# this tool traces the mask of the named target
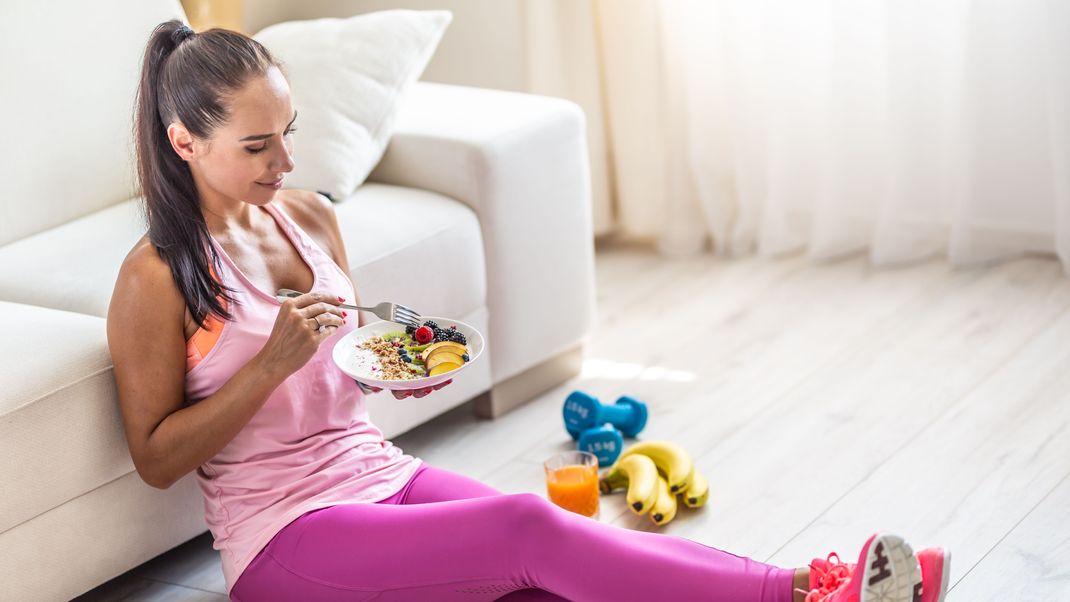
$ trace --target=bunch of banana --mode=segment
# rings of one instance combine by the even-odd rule
[[[600,480],[600,489],[604,494],[627,487],[627,501],[629,509],[637,515],[649,514],[655,524],[660,526],[668,523],[676,516],[678,505],[676,495],[680,494],[685,505],[691,508],[700,508],[708,501],[709,485],[705,478],[695,470],[689,454],[680,446],[667,441],[644,441],[633,445],[623,451],[618,459]]]

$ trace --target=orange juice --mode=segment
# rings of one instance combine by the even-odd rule
[[[599,510],[599,494],[597,465],[567,465],[547,471],[547,488],[550,501],[563,508],[592,518]]]

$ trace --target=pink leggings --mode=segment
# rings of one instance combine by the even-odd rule
[[[791,602],[794,570],[777,568],[678,537],[616,527],[566,511],[533,493],[507,494],[464,476],[424,464],[400,492],[377,503],[343,504],[306,513],[282,529],[245,570],[231,591],[232,599],[247,602],[283,600],[322,601],[478,601],[502,599],[511,602],[532,601],[718,600],[736,602]]]

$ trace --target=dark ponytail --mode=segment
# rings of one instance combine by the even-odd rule
[[[178,120],[195,137],[206,139],[230,117],[225,98],[240,89],[251,77],[264,74],[271,66],[282,67],[261,44],[237,32],[219,29],[196,33],[179,21],[173,20],[158,25],[151,35],[145,52],[135,106],[134,130],[139,188],[145,204],[149,238],[160,256],[170,267],[174,279],[195,321],[203,328],[209,312],[228,320],[232,317],[217,297],[224,295],[230,302],[235,300],[223,290],[234,292],[211,276],[209,265],[219,266],[220,259],[210,241],[209,232],[200,207],[200,200],[189,166],[172,148],[165,129]]]

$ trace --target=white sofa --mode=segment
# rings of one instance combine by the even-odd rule
[[[8,121],[0,154],[0,331],[4,336],[0,369],[0,600],[58,600],[73,597],[203,532],[202,500],[191,474],[166,491],[146,486],[135,472],[124,439],[105,334],[105,316],[120,261],[145,229],[132,185],[131,109],[141,51],[153,26],[182,12],[171,0],[126,0],[96,3],[66,1],[9,5],[0,24],[0,51],[4,51],[2,113]],[[451,316],[481,327],[488,336],[488,356],[450,387],[422,400],[397,401],[387,394],[370,397],[371,416],[390,438],[472,398],[479,415],[494,416],[577,373],[583,343],[593,324],[593,250],[583,114],[575,105],[559,99],[420,82],[408,94],[386,155],[358,192],[336,203],[355,283],[364,301],[394,300],[410,304],[426,314]]]

